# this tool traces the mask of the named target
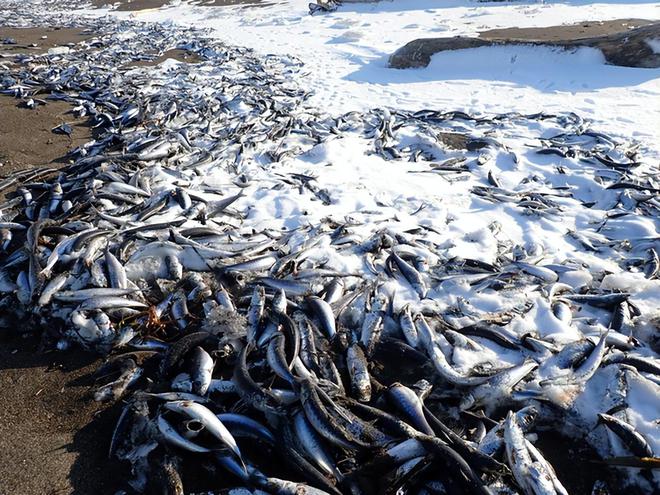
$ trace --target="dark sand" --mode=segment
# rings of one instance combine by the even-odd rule
[[[136,11],[148,9],[156,9],[165,6],[171,2],[171,0],[92,0],[92,5],[98,8],[116,5],[116,11]],[[198,0],[190,3],[196,6],[224,6],[241,5],[250,6],[269,5],[274,2],[262,2],[262,0]]]
[[[0,329],[0,495],[15,495],[113,494],[119,487],[122,474],[117,463],[107,462],[107,451],[111,434],[118,414],[117,407],[101,412],[106,407],[92,401],[87,392],[93,381],[90,374],[99,366],[96,358],[80,351],[54,352],[40,352],[37,338],[7,337],[7,329]]]
[[[33,110],[25,107],[22,100],[9,96],[1,95],[0,101],[0,178],[10,173],[28,167],[54,166],[66,163],[65,155],[71,150],[91,139],[91,130],[86,125],[84,120],[74,118],[70,113],[71,107],[66,103],[59,101],[47,101],[46,105],[40,105]],[[0,45],[0,53],[18,53],[27,51],[44,52],[53,47],[67,45],[91,38],[92,34],[81,29],[29,28],[9,28],[0,26],[0,39],[11,38],[16,39],[17,45]],[[71,124],[73,128],[73,133],[70,138],[66,135],[53,133],[52,129],[64,122]],[[36,98],[44,99],[45,95],[35,95]]]
[[[60,101],[47,101],[46,105],[40,105],[34,109],[25,108],[22,100],[7,96],[0,96],[0,164],[0,177],[27,167],[60,166],[67,163],[66,153],[92,139],[92,133],[85,119],[77,119],[70,113],[71,109],[70,104]],[[73,129],[71,137],[61,134],[52,133],[52,129],[64,122],[69,123]],[[40,99],[46,95],[38,95]]]
[[[66,103],[58,101],[47,101],[47,105],[40,105],[34,109],[25,108],[22,100],[3,95],[0,98],[0,171],[0,177],[27,167],[57,166],[66,163],[66,153],[91,139],[91,130],[86,125],[84,120],[76,119],[70,113],[71,107]],[[18,44],[0,45],[0,54],[42,53],[53,47],[73,44],[91,38],[92,34],[77,28],[14,28],[0,27],[0,40],[7,38],[14,38]],[[64,122],[71,124],[74,129],[71,137],[53,133],[52,129]],[[35,95],[43,100],[46,95]],[[4,59],[5,63],[12,59]]]
[[[190,63],[192,64],[200,62],[202,59],[195,53],[180,49],[173,49],[165,52],[161,55],[152,60],[137,61],[127,65],[126,67],[146,67],[155,66],[163,62],[168,59],[173,59],[182,62]]]
[[[112,494],[118,489],[121,476],[118,464],[107,462],[107,447],[117,415],[116,407],[100,413],[106,406],[95,403],[87,393],[92,382],[89,375],[98,365],[98,359],[81,351],[53,352],[42,353],[38,348],[38,339],[17,337],[4,328],[0,328],[0,495],[16,495]],[[51,101],[33,110],[22,108],[21,99],[0,95],[0,177],[12,172],[46,166],[53,167],[66,163],[65,153],[91,139],[91,129],[70,114],[71,106],[65,102]],[[10,36],[17,41],[17,45],[0,45],[0,53],[43,52],[50,48],[80,41],[91,36],[78,29],[0,28],[0,40]],[[71,123],[74,131],[71,137],[54,133],[50,130],[63,122]],[[36,49],[28,46],[37,43]]]
[[[639,19],[622,19],[609,21],[590,21],[572,25],[565,25],[536,28],[514,28],[496,29],[480,32],[479,37],[484,39],[496,41],[506,40],[533,41],[542,41],[549,42],[565,40],[578,40],[582,39],[608,35],[651,24],[655,21]]]
[[[76,28],[9,28],[0,26],[0,41],[10,37],[15,40],[17,44],[0,44],[0,54],[23,53],[41,53],[45,52],[49,49],[58,46],[64,46],[91,38],[92,34],[86,32],[82,29]],[[43,35],[47,38],[42,39]]]

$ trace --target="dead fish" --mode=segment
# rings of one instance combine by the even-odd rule
[[[73,129],[71,125],[67,123],[63,123],[53,128],[51,131],[56,134],[62,134],[66,135],[70,137],[73,133]]]

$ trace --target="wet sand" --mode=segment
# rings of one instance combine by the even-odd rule
[[[36,95],[35,98],[45,99],[46,104],[33,109],[26,108],[24,101],[10,96],[0,95],[0,178],[24,168],[45,167],[57,167],[68,163],[67,153],[93,138],[92,130],[89,126],[86,118],[78,119],[71,112],[71,106],[66,102],[46,100],[44,95]],[[28,50],[44,52],[55,46],[63,46],[93,37],[81,29],[6,28],[0,27],[0,40],[9,37],[17,41],[17,45],[0,45],[0,54],[4,50],[16,53]],[[194,54],[185,50],[175,49],[166,52],[152,60],[138,61],[126,67],[138,67],[155,66],[169,58],[188,63],[196,63],[201,60]],[[61,134],[53,133],[51,129],[63,123],[69,123],[73,129],[71,137]],[[38,47],[30,47],[34,43]],[[40,39],[45,35],[47,39]]]
[[[155,66],[169,59],[173,59],[177,61],[193,64],[200,62],[202,59],[195,53],[180,49],[173,49],[165,52],[152,60],[137,61],[127,65],[125,67],[129,68],[134,67],[148,67]]]
[[[118,414],[115,407],[109,409],[92,401],[88,394],[92,380],[89,374],[98,367],[98,358],[78,350],[63,352],[43,352],[36,337],[22,338],[9,329],[0,327],[0,495],[113,494],[118,488],[122,475],[117,464],[107,462],[107,445]],[[22,100],[2,95],[0,101],[0,177],[19,171],[47,166],[56,168],[67,163],[66,153],[91,139],[92,131],[83,119],[74,119],[69,103],[50,100],[34,109],[25,108]],[[0,46],[0,54],[42,53],[53,47],[79,42],[92,36],[80,29],[0,28],[0,40],[10,37],[16,40],[16,44]],[[74,130],[71,137],[53,133],[51,129],[63,122],[71,124]],[[2,58],[2,63],[6,64],[11,58]]]
[[[93,402],[87,393],[92,382],[91,373],[98,367],[98,359],[81,351],[43,352],[39,350],[39,341],[33,337],[7,336],[7,329],[0,329],[0,495],[19,495],[112,494],[119,488],[122,475],[117,464],[108,462],[107,457],[108,443],[119,412],[116,407],[102,411],[106,406]]]
[[[76,147],[88,141],[92,136],[85,119],[76,119],[70,112],[72,107],[64,102],[46,100],[46,104],[33,109],[26,108],[24,101],[10,96],[0,95],[0,165],[0,178],[27,167],[59,166],[66,163],[66,154]],[[0,26],[0,39],[13,38],[17,44],[0,44],[0,55],[5,55],[1,62],[10,66],[14,55],[25,53],[43,53],[53,47],[70,45],[91,38],[94,34],[78,28],[10,28]],[[51,129],[65,122],[73,126],[72,136],[53,133]],[[45,99],[45,95],[35,95],[35,98]]]
[[[23,101],[9,96],[0,96],[0,164],[0,177],[25,168],[62,166],[67,163],[67,153],[79,146],[92,139],[92,132],[85,119],[76,119],[70,112],[72,107],[66,102],[46,100],[46,104],[33,109],[26,108]],[[64,122],[69,123],[74,130],[71,136],[53,133],[52,129]],[[36,97],[43,98],[44,94]]]
[[[46,100],[44,95],[37,94],[33,97],[47,101],[33,109],[27,108],[23,100],[5,95],[0,95],[0,179],[20,170],[45,167],[58,168],[68,163],[67,153],[90,140],[93,136],[86,119],[75,118],[71,113],[71,106],[66,102]],[[39,54],[58,46],[68,46],[93,37],[92,33],[76,28],[9,28],[0,26],[0,39],[13,38],[17,44],[0,44],[0,55],[5,55],[0,61],[11,69],[16,55],[23,54]],[[53,133],[52,129],[63,123],[68,123],[73,129],[71,136]],[[12,189],[0,193],[3,196]]]
[[[91,38],[93,35],[80,28],[9,28],[0,26],[0,42],[8,38],[15,40],[17,44],[8,44],[0,43],[0,54],[25,53],[41,53],[45,52],[49,49],[59,46],[67,46],[71,44]]]

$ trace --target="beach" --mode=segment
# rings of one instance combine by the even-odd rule
[[[603,36],[655,22],[659,13],[644,3],[632,13],[623,2],[604,11],[602,22],[563,22],[576,13],[572,6],[515,5],[454,2],[444,12],[421,0],[407,7],[400,2],[348,3],[327,14],[309,16],[301,1],[285,8],[282,2],[168,2],[152,0],[121,2],[108,12],[106,2],[93,0],[74,15],[58,13],[72,24],[12,27],[12,13],[0,12],[0,40],[15,40],[0,45],[3,76],[27,79],[21,69],[45,70],[38,57],[49,55],[59,77],[66,68],[58,58],[82,48],[85,67],[104,66],[99,80],[112,81],[113,74],[129,82],[108,90],[94,107],[95,90],[89,80],[34,85],[42,89],[31,95],[0,94],[0,176],[48,168],[32,190],[68,235],[67,211],[103,212],[99,230],[138,230],[137,242],[163,242],[166,262],[147,264],[148,247],[121,258],[127,244],[118,244],[117,255],[139,288],[158,285],[154,294],[136,302],[133,312],[114,306],[84,307],[84,300],[74,299],[86,325],[104,311],[119,310],[111,325],[115,341],[95,345],[64,331],[74,318],[44,311],[51,302],[12,314],[21,277],[3,278],[3,311],[0,333],[0,495],[117,493],[131,477],[128,461],[108,460],[111,437],[136,382],[146,387],[163,376],[140,376],[114,400],[94,401],[94,393],[108,378],[94,376],[101,363],[128,350],[119,332],[152,312],[168,289],[180,290],[190,273],[220,272],[234,283],[234,272],[213,258],[221,249],[226,265],[243,274],[241,264],[256,257],[268,267],[256,280],[265,280],[269,301],[286,292],[292,307],[314,313],[309,299],[328,292],[278,284],[270,269],[289,270],[284,251],[296,248],[294,231],[321,238],[290,272],[287,282],[305,284],[305,262],[347,281],[359,270],[370,273],[359,257],[367,257],[390,302],[379,310],[377,297],[365,304],[365,313],[381,311],[390,325],[411,307],[430,318],[434,311],[450,314],[457,329],[478,316],[506,328],[508,338],[522,339],[532,329],[553,355],[566,343],[588,335],[597,351],[612,326],[609,304],[570,303],[581,329],[552,317],[554,300],[543,291],[559,280],[576,296],[626,293],[631,302],[620,336],[609,350],[639,351],[642,358],[657,359],[653,328],[657,330],[658,276],[645,277],[648,252],[657,244],[657,218],[653,219],[658,167],[659,70],[611,66],[590,47],[566,52],[544,47],[498,46],[435,54],[426,69],[388,69],[387,57],[405,43],[426,35],[477,36],[487,40],[531,40],[542,42]],[[472,291],[472,281],[455,283],[425,266],[451,266],[455,257],[465,257],[523,278],[528,287],[509,296]],[[619,484],[619,478],[591,462],[608,437],[602,432],[596,441],[569,445],[581,468],[560,479],[578,493],[588,493],[600,480]],[[597,408],[610,404],[598,394],[617,380],[599,360],[576,403],[579,428],[593,427]],[[161,325],[141,334],[173,343],[188,329],[202,324],[211,312],[193,295],[186,300],[198,314],[180,316],[169,301]],[[631,419],[657,449],[649,411],[640,405],[640,390],[656,390],[639,377],[631,380]],[[201,248],[197,240],[172,248],[179,226],[222,229],[229,241]],[[362,247],[385,230],[397,242],[423,232],[430,237],[378,261],[376,256],[393,241],[386,236],[375,249]],[[544,431],[539,444],[560,473],[572,470],[561,444]],[[135,38],[144,31],[160,43],[151,50],[122,54],[117,40]],[[481,352],[509,367],[527,366],[529,360],[483,342]],[[627,187],[626,176],[617,174],[614,188],[604,182],[628,166],[637,190],[610,206],[602,197]],[[627,213],[610,218],[619,225],[583,238],[570,236],[611,220],[606,211],[622,204]],[[414,152],[415,137],[437,124],[429,109],[442,109],[445,125]],[[569,152],[574,145],[586,160],[612,167],[611,175],[587,172]],[[195,203],[214,205],[224,224],[190,213]],[[187,486],[216,489],[201,476],[185,460]],[[248,317],[250,295],[240,281],[231,296]],[[386,23],[399,18],[391,36],[373,34],[371,15]],[[454,351],[455,366],[466,374],[475,363],[467,350]],[[110,239],[90,259],[108,271]],[[358,252],[342,259],[343,228],[349,245],[360,237]],[[556,167],[534,151],[542,146],[563,157]],[[21,179],[2,190],[3,202],[16,198]],[[89,184],[72,186],[88,167],[97,167]],[[527,8],[539,17],[505,26],[505,17],[523,18]],[[233,242],[257,253],[243,258],[229,248]],[[30,242],[17,226],[12,248]],[[242,118],[256,120],[231,142]],[[591,145],[577,138],[584,131],[602,139]],[[44,267],[58,242],[45,242]],[[641,492],[658,481],[641,473]],[[33,224],[22,212],[3,220]],[[148,218],[165,233],[151,239]],[[65,185],[63,197],[53,199],[53,183]],[[157,197],[161,203],[145,214],[139,209]],[[166,104],[180,83],[182,98]],[[431,17],[445,14],[449,20],[441,27]],[[176,120],[190,107],[195,118]],[[549,136],[570,137],[547,146]],[[110,56],[122,64],[108,71]],[[290,129],[306,118],[305,125],[289,135]],[[231,359],[221,378],[231,377]],[[52,132],[67,123],[71,132]],[[140,168],[154,174],[145,182]],[[522,245],[525,258],[512,255]],[[197,145],[211,150],[196,155]],[[126,208],[113,208],[128,197]],[[323,316],[314,323],[324,329]]]

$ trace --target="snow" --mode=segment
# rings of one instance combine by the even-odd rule
[[[660,54],[660,39],[654,38],[655,39],[650,39],[646,40],[647,43],[651,48],[655,54]]]
[[[660,20],[660,4],[643,0],[625,0],[597,3],[583,1],[563,2],[475,2],[467,0],[395,0],[372,3],[348,3],[331,13],[308,16],[308,0],[290,0],[259,8],[225,7],[196,7],[184,2],[163,9],[113,14],[137,19],[179,23],[212,29],[213,35],[229,43],[253,48],[259,52],[296,55],[305,65],[303,85],[314,92],[311,102],[335,113],[385,106],[410,109],[436,108],[489,113],[515,111],[533,113],[542,109],[547,112],[572,111],[592,120],[604,131],[645,141],[657,151],[660,135],[657,116],[660,111],[660,69],[641,69],[607,66],[596,50],[582,49],[570,54],[543,48],[517,47],[484,48],[436,55],[427,69],[398,71],[387,68],[387,59],[396,49],[418,37],[469,36],[488,29],[515,27],[540,27],[588,21],[634,18]]]

